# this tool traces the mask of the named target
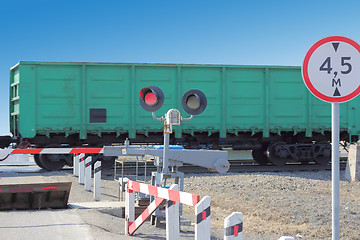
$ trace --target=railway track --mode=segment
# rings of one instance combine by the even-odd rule
[[[238,161],[231,161],[230,168],[228,172],[232,173],[249,172],[276,172],[299,171],[310,171],[331,170],[331,164],[327,165],[321,165],[313,163],[308,164],[290,163],[284,166],[270,166],[272,165],[264,166],[258,165],[249,161],[245,163],[241,163]],[[179,167],[179,171],[188,174],[195,173],[193,174],[210,173],[215,173],[206,168],[196,166],[188,165],[183,165],[185,166]],[[123,170],[124,172],[124,176],[129,175],[136,175],[136,165],[133,163],[124,164]],[[155,166],[148,164],[146,168],[146,174],[149,175],[158,169]],[[138,166],[138,175],[144,175],[145,169],[143,166]],[[114,174],[114,169],[109,170],[105,170],[104,172],[106,175],[110,175]],[[340,166],[341,170],[344,170],[346,166],[346,161],[341,161]],[[121,175],[122,167],[118,166],[116,170],[116,175]]]

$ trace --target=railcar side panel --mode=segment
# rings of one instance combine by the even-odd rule
[[[242,132],[252,135],[259,134],[265,138],[285,132],[293,134],[304,133],[306,137],[312,137],[315,133],[324,134],[331,130],[331,104],[323,102],[310,94],[303,83],[299,67],[207,65],[134,64],[20,62],[10,71],[10,128],[13,135],[29,139],[39,136],[64,135],[64,138],[76,135],[85,142],[89,135],[101,137],[106,134],[112,134],[116,137],[124,136],[134,139],[141,135],[147,137],[154,133],[161,135],[164,127],[160,122],[153,120],[151,114],[141,109],[138,98],[140,89],[152,85],[160,87],[166,96],[164,106],[155,114],[162,117],[168,109],[175,108],[179,109],[184,117],[189,117],[181,108],[181,99],[186,90],[199,89],[205,93],[208,99],[208,107],[204,112],[192,120],[174,128],[176,139],[185,136],[194,136],[199,132],[225,141],[230,136],[239,136]],[[358,136],[360,127],[358,123],[360,118],[359,105],[359,97],[347,103],[341,104],[341,131],[347,132],[352,136]]]

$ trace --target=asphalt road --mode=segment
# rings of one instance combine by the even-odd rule
[[[70,210],[44,210],[42,211],[12,211],[0,212],[0,220],[1,224],[0,229],[0,239],[17,239],[21,240],[50,239],[54,240],[57,239],[92,239],[90,226],[81,219],[79,215]]]

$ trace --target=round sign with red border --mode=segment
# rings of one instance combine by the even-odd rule
[[[349,101],[355,97],[360,93],[360,45],[348,38],[340,36],[330,36],[332,37],[327,37],[317,42],[310,48],[305,57],[302,68],[302,74],[304,82],[310,92],[323,101],[337,103]]]

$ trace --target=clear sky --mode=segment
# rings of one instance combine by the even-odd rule
[[[360,0],[330,0],[255,0],[251,1],[231,0],[216,1],[210,0],[101,0],[97,1],[67,0],[26,0],[8,1],[2,0],[0,6],[0,135],[9,134],[8,118],[9,90],[9,69],[21,60],[36,61],[70,61],[146,63],[230,64],[249,65],[275,65],[300,66],[308,49],[317,41],[327,36],[336,35],[346,36],[360,43]]]

